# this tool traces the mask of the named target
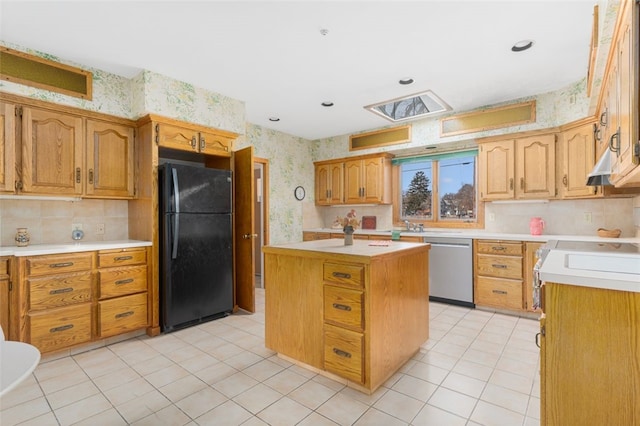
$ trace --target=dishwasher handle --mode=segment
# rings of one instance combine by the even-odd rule
[[[453,243],[439,242],[435,243],[424,240],[426,241],[423,242],[431,244],[431,246],[436,247],[454,247],[467,248],[471,248],[471,244],[469,243]]]

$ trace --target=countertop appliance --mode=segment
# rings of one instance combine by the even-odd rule
[[[165,163],[159,167],[161,240],[160,269],[160,317],[162,330],[168,332],[227,315],[233,310],[232,227],[232,180],[230,171],[205,168],[179,164]]]
[[[430,237],[424,237],[424,243],[431,243],[429,266],[429,292],[431,301],[448,303],[462,306],[475,307],[473,300],[473,251],[471,238]]]

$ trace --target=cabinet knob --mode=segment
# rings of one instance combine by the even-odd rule
[[[204,137],[201,137],[200,142],[200,150],[204,150],[206,146],[206,142]]]
[[[94,174],[93,169],[89,169],[88,174],[89,185],[94,183]]]
[[[80,183],[81,181],[81,168],[79,167],[77,167],[75,171],[76,171],[76,177],[75,175],[76,181],[76,183]]]
[[[524,178],[520,178],[520,189],[524,190]]]
[[[351,358],[352,355],[350,353],[343,350],[337,348],[333,348],[333,352],[337,355],[341,357],[347,358]]]
[[[195,136],[193,136],[191,140],[191,145],[194,150],[197,148],[197,141]]]
[[[568,176],[565,174],[563,177],[562,181],[564,186],[567,187],[568,183]]]
[[[509,180],[509,189],[512,190],[514,189],[514,180],[515,179],[511,178]]]
[[[620,151],[620,128],[618,128],[616,132],[617,133],[612,134],[609,141],[609,148],[612,152],[617,153],[621,152]],[[617,143],[614,147],[614,142],[613,144],[614,138],[617,142]]]
[[[74,327],[74,325],[72,324],[68,324],[62,326],[56,327],[49,329],[50,333],[60,332],[68,330]]]

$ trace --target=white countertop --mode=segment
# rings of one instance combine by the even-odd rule
[[[540,270],[540,277],[542,281],[614,290],[633,292],[640,292],[640,253],[594,252],[588,252],[571,250],[551,249],[546,257]]]
[[[439,228],[437,229],[427,229],[423,232],[416,232],[400,230],[402,236],[440,237],[447,238],[495,239],[496,240],[512,240],[521,241],[544,242],[551,240],[584,241],[616,242],[620,243],[625,242],[631,242],[640,243],[640,238],[603,238],[596,235],[556,235],[548,234],[538,235],[507,233],[490,232],[479,229],[457,229]],[[387,235],[391,235],[391,230],[377,230],[357,229],[354,234]],[[342,229],[335,228],[314,228],[310,229],[303,229],[306,232],[342,233]]]
[[[148,246],[152,245],[151,241],[130,240],[118,240],[116,241],[104,241],[82,242],[63,244],[36,244],[25,247],[14,247],[8,246],[4,247],[0,247],[0,256],[23,256],[40,255],[77,252],[102,250]]]

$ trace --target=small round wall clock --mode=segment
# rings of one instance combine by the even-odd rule
[[[295,198],[300,201],[304,199],[305,197],[305,189],[301,186],[297,186],[294,191]]]

